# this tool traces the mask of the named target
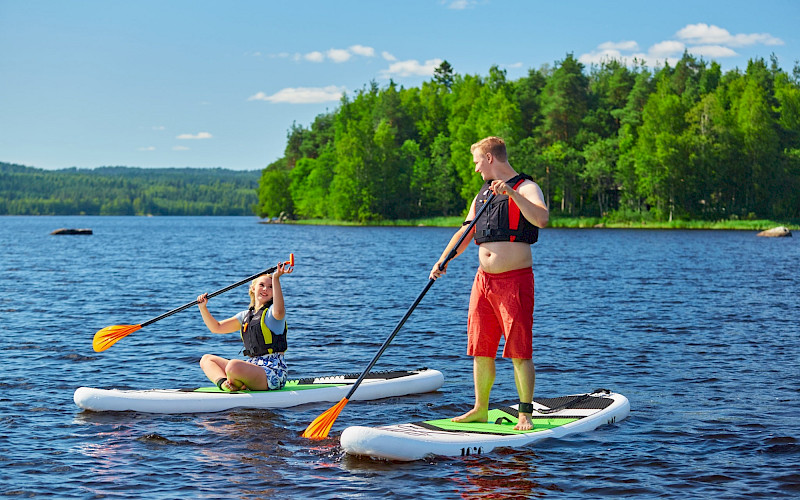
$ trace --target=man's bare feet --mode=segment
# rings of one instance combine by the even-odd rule
[[[522,430],[520,431],[530,430],[533,428],[530,416],[523,413],[519,413],[517,425],[514,428],[514,430]]]
[[[460,423],[481,422],[485,423],[488,419],[488,410],[485,410],[473,408],[473,409],[461,416],[452,418],[451,421]]]

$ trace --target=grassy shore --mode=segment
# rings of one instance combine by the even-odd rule
[[[413,219],[387,220],[361,223],[357,222],[342,221],[330,219],[311,219],[289,220],[285,223],[303,225],[329,225],[352,226],[419,226],[442,227],[459,227],[464,220],[464,216],[454,216],[452,217],[440,217]]]
[[[610,221],[602,218],[582,217],[578,218],[564,217],[551,217],[548,228],[613,228],[636,229],[711,229],[760,231],[780,226],[785,226],[792,230],[800,230],[800,224],[788,222],[778,222],[767,220],[731,220],[713,221],[691,220],[656,221]],[[380,221],[376,222],[362,223],[339,221],[331,219],[314,219],[286,221],[291,224],[306,225],[375,226],[419,226],[442,227],[459,227],[465,219],[459,216],[404,220]]]
[[[560,228],[593,228],[597,227],[606,228],[665,229],[710,229],[735,230],[760,231],[780,226],[785,226],[793,230],[800,230],[800,225],[784,222],[777,222],[769,220],[727,220],[713,221],[691,220],[655,221],[609,221],[598,218],[555,218],[550,221],[549,227]]]

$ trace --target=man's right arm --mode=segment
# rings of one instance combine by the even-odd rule
[[[471,222],[475,215],[475,198],[472,203],[467,217],[464,224],[452,237],[439,259],[434,265],[429,276],[432,279],[436,279],[446,273],[447,264],[445,264],[441,270],[439,268],[440,264],[444,261],[458,242],[458,241],[467,229],[469,222]],[[457,256],[464,252],[472,240],[468,235],[456,250],[455,256]],[[470,230],[471,232],[475,232],[474,225]]]

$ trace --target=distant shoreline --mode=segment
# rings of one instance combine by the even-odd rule
[[[551,219],[547,228],[560,229],[669,229],[732,230],[760,231],[780,226],[785,226],[791,230],[800,230],[800,223],[778,222],[767,220],[690,221],[678,220],[661,222],[657,221],[623,221],[607,222],[600,218],[562,218],[556,217]],[[311,219],[289,220],[281,223],[299,225],[373,226],[408,227],[459,227],[463,221],[463,217],[439,217],[426,219],[412,220],[380,221],[363,223],[340,221],[329,219]],[[261,221],[267,225],[269,221]]]
[[[701,221],[694,220],[654,221],[621,221],[607,222],[600,218],[565,218],[555,217],[550,219],[547,229],[642,229],[719,230],[762,231],[780,226],[784,226],[793,231],[800,231],[800,222],[778,222],[764,219],[754,220]],[[427,218],[415,220],[399,220],[364,222],[343,221],[331,219],[306,219],[275,221],[260,219],[255,214],[245,215],[109,215],[66,214],[50,215],[11,214],[0,214],[0,217],[161,217],[250,217],[258,219],[258,224],[273,224],[335,226],[372,227],[445,227],[458,228],[464,220],[461,216]]]

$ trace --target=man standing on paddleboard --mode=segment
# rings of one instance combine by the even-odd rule
[[[430,273],[430,278],[436,279],[445,274],[447,265],[446,258],[476,214],[476,206],[480,207],[494,193],[489,206],[472,228],[473,236],[479,247],[479,266],[471,292],[468,320],[468,355],[473,356],[473,372],[475,388],[475,403],[473,409],[461,416],[451,419],[456,422],[486,422],[488,417],[489,398],[495,377],[495,359],[501,335],[505,337],[503,357],[512,358],[516,386],[520,400],[517,430],[531,430],[532,403],[535,381],[535,370],[532,358],[532,333],[534,298],[534,281],[530,245],[536,242],[539,228],[545,227],[549,219],[549,211],[540,188],[528,175],[516,173],[508,161],[505,142],[500,137],[488,137],[470,146],[476,171],[481,174],[484,184],[472,203],[465,223],[455,234]],[[468,247],[470,239],[466,237],[456,251],[456,257]]]

